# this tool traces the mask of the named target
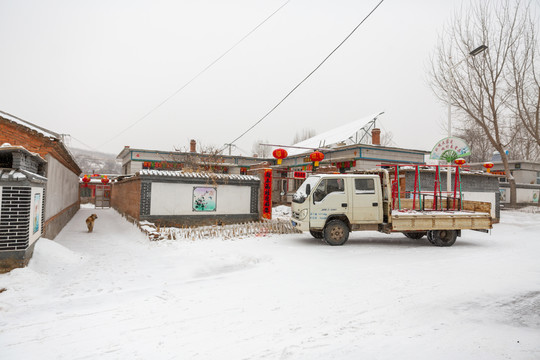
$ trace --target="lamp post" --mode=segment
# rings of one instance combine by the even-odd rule
[[[460,64],[467,59],[466,57],[449,68],[449,74],[447,82],[448,109],[448,135],[449,139],[452,135],[451,120],[451,95],[452,95],[450,83],[450,78],[452,75],[452,71]],[[476,56],[489,48],[485,45],[481,45],[470,52],[469,51],[469,56]],[[449,166],[447,170],[447,192],[451,192],[451,177],[450,166]],[[450,64],[451,62],[451,56],[450,58]],[[450,165],[450,161],[447,163]]]

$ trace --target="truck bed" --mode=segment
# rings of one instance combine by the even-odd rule
[[[405,210],[393,210],[392,213],[391,227],[392,231],[411,231],[444,230],[458,230],[462,229],[483,230],[491,229],[493,223],[491,215],[488,213],[468,211],[427,211]]]

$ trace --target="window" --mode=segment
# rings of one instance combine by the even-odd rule
[[[302,184],[305,180],[306,179],[295,179],[294,182],[294,190],[295,190],[299,189]]]
[[[372,179],[355,179],[355,193],[358,194],[375,194],[374,180]]]
[[[506,177],[499,177],[499,183],[506,183],[508,182]]]
[[[540,171],[537,172],[537,177],[536,184],[540,184]]]
[[[88,187],[82,187],[81,190],[80,196],[83,197],[91,197],[92,195],[92,189]]]
[[[317,187],[313,195],[315,201],[321,201],[329,194],[335,192],[344,192],[344,179],[323,179]]]

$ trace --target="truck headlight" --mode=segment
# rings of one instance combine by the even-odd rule
[[[304,220],[306,217],[308,213],[308,209],[304,209],[299,212],[299,220]]]

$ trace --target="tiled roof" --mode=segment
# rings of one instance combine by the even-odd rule
[[[149,170],[142,170],[137,173],[141,176],[152,176],[171,177],[190,178],[213,179],[223,179],[250,181],[257,181],[261,180],[256,176],[248,175],[224,174],[204,173],[176,171]]]
[[[46,182],[47,178],[24,170],[18,169],[0,169],[0,180],[5,181],[23,181],[27,179],[32,181],[41,182]]]
[[[0,153],[2,152],[6,152],[21,151],[30,155],[37,159],[36,161],[43,163],[46,163],[46,160],[44,159],[37,153],[29,151],[25,148],[22,146],[14,146],[8,143],[3,143],[5,144],[0,145]]]

